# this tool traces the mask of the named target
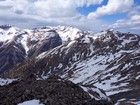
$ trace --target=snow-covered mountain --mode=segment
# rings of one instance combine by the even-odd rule
[[[81,86],[85,86],[83,89],[91,94],[93,94],[92,92],[96,90],[93,86],[97,86],[99,88],[104,89],[108,96],[110,96],[116,104],[118,100],[118,105],[124,105],[124,103],[129,102],[138,103],[140,100],[140,70],[139,72],[140,64],[140,36],[134,34],[117,32],[108,30],[97,34],[93,34],[92,32],[84,32],[78,29],[70,27],[59,26],[57,27],[44,27],[40,29],[30,30],[21,30],[27,33],[23,35],[30,37],[24,42],[28,43],[25,45],[28,46],[28,50],[23,46],[25,56],[29,56],[24,58],[23,63],[17,65],[13,69],[8,72],[5,72],[3,75],[7,77],[16,78],[26,78],[30,74],[35,74],[38,78],[36,79],[46,79],[53,75],[58,75],[66,80],[69,80]],[[50,42],[56,43],[54,47],[51,47],[44,50],[47,45],[42,43],[44,39],[49,37],[50,39],[54,36],[61,40],[58,41],[54,40]],[[43,50],[37,46],[43,46]],[[18,41],[23,45],[24,44],[21,43],[25,41]],[[28,60],[24,60],[28,58]],[[7,43],[6,42],[1,43]]]
[[[47,51],[62,44],[63,43],[67,43],[81,36],[82,31],[81,31],[78,29],[70,27],[59,26],[57,27],[45,27],[38,29],[28,30],[30,29],[19,29],[15,27],[13,27],[9,25],[3,25],[1,26],[0,27],[0,59],[2,63],[0,63],[0,72],[6,71],[9,70],[17,64],[18,64],[31,57],[36,56],[41,53],[45,51]]]

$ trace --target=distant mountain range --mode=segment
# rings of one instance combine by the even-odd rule
[[[43,28],[28,30],[30,29],[21,29],[8,25],[0,26],[0,67],[1,77],[7,78],[22,79],[28,78],[30,75],[34,74],[37,80],[44,80],[52,76],[58,76],[62,78],[67,81],[71,81],[80,86],[84,86],[84,90],[91,95],[96,99],[104,100],[104,94],[100,90],[103,89],[116,105],[123,105],[132,102],[136,104],[140,102],[140,55],[140,36],[135,34],[117,32],[119,31],[108,30],[95,34],[92,32],[86,31],[82,31],[76,28],[63,26],[51,27],[41,27]],[[99,95],[99,98],[95,97],[94,93],[95,89]],[[99,87],[96,90],[94,86]]]

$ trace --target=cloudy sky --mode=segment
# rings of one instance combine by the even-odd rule
[[[90,30],[96,32],[110,28],[113,28],[120,31],[131,32],[140,34],[140,0],[0,0],[0,24],[9,24],[22,28],[33,28],[43,26],[54,26],[61,25],[72,26],[77,27],[83,30]]]

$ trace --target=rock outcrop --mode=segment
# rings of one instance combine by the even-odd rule
[[[75,84],[70,81],[66,81],[56,76],[51,77],[46,80],[36,80],[34,75],[30,75],[30,77],[26,78],[26,80],[15,81],[8,85],[2,86],[0,86],[0,105],[17,105],[17,104],[28,100],[37,99],[39,100],[46,105],[112,105],[111,101],[105,100],[97,100],[93,98],[79,86]],[[98,95],[98,93],[95,94]]]

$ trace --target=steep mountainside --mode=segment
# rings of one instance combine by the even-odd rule
[[[56,27],[44,27],[40,29],[26,30],[22,30],[15,27],[13,27],[9,25],[4,25],[0,26],[0,62],[1,60],[0,67],[0,72],[7,71],[5,70],[9,70],[12,68],[17,64],[21,63],[22,62],[26,59],[36,56],[41,53],[45,51],[47,51],[62,44],[62,43],[66,43],[76,38],[81,36],[82,31],[79,30],[75,28],[69,27],[60,26]]]
[[[24,62],[16,66],[11,70],[2,74],[6,77],[15,78],[25,78],[31,74],[35,74],[39,80],[42,79],[46,79],[53,75],[58,75],[63,79],[72,81],[77,84],[82,85],[86,85],[85,91],[90,92],[94,89],[94,86],[104,89],[108,96],[109,96],[113,99],[114,103],[121,103],[118,105],[124,105],[125,102],[131,102],[138,103],[140,100],[140,70],[139,72],[140,64],[140,36],[133,34],[129,33],[125,33],[110,31],[108,30],[93,36],[91,32],[83,32],[77,29],[72,28],[68,27],[44,27],[41,29],[35,29],[34,31],[50,30],[57,32],[62,40],[62,44],[52,49],[45,51],[45,50],[36,54],[34,53],[31,59],[29,59]],[[76,35],[70,35],[71,31]],[[68,35],[63,33],[69,33]],[[72,36],[77,36],[73,38]],[[32,32],[35,33],[37,32]],[[34,51],[37,52],[39,51]]]

